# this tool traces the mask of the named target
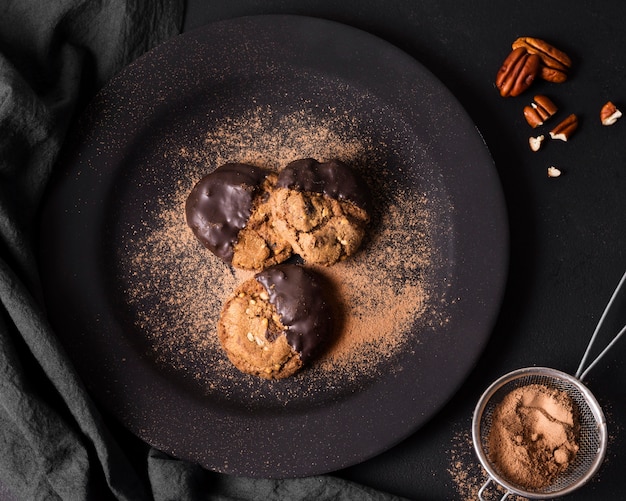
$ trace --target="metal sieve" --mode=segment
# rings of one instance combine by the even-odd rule
[[[480,500],[489,483],[493,480],[509,491],[502,499],[513,493],[532,499],[550,498],[568,493],[584,484],[598,469],[604,457],[607,438],[606,422],[600,406],[590,391],[577,379],[561,371],[544,367],[519,369],[502,377],[492,384],[482,396],[474,412],[472,433],[475,449],[481,463],[491,477],[479,492]],[[552,483],[539,490],[528,490],[509,481],[499,472],[497,466],[490,461],[488,439],[491,429],[493,412],[506,395],[517,388],[537,383],[567,393],[574,402],[580,427],[578,439],[579,448],[574,461],[565,472],[557,476]]]
[[[582,358],[575,376],[550,368],[542,367],[533,367],[518,369],[499,378],[482,395],[473,413],[472,432],[473,443],[477,455],[489,477],[479,490],[478,496],[481,501],[485,501],[483,497],[488,487],[493,482],[507,490],[500,500],[506,499],[512,493],[532,499],[554,498],[569,493],[585,484],[598,470],[604,458],[607,445],[607,431],[605,418],[601,408],[593,395],[581,381],[626,331],[626,325],[590,364],[585,367],[586,361],[603,323],[615,299],[626,280],[626,272],[613,293],[599,321]],[[494,410],[511,391],[532,384],[540,384],[549,388],[565,392],[574,402],[580,427],[578,439],[579,449],[573,462],[548,485],[534,491],[509,481],[489,458],[489,438]]]

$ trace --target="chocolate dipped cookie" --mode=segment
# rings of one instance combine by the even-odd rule
[[[329,266],[355,253],[361,244],[369,218],[369,199],[367,186],[347,165],[338,160],[331,160],[324,163],[308,158],[291,162],[280,172],[269,202],[275,231],[308,263]]]
[[[271,210],[268,204],[270,195],[277,178],[276,174],[255,166],[239,163],[228,163],[219,167],[196,183],[186,200],[185,213],[187,224],[201,243],[212,252],[227,263],[239,268],[257,271],[286,260],[292,253],[291,245],[274,230],[271,220]]]
[[[267,379],[279,379],[291,376],[316,357],[332,337],[334,325],[332,308],[320,276],[311,270],[295,264],[280,264],[264,270],[242,284],[224,304],[218,323],[218,338],[229,359],[240,371]]]

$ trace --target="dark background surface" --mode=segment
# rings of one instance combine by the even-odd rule
[[[610,128],[600,125],[599,109],[609,99],[626,112],[626,4],[618,0],[599,2],[586,7],[586,2],[556,1],[459,2],[323,0],[293,2],[249,0],[226,3],[188,0],[185,30],[232,17],[265,14],[297,14],[325,18],[362,29],[399,47],[426,66],[452,91],[470,115],[491,151],[500,176],[508,207],[511,238],[511,257],[509,279],[500,315],[484,354],[462,388],[434,419],[408,439],[384,453],[361,464],[333,474],[412,499],[468,499],[485,478],[473,453],[470,441],[471,416],[478,399],[489,384],[504,373],[525,366],[542,365],[574,373],[600,315],[625,268],[626,117]],[[626,343],[625,339],[590,373],[586,382],[606,413],[610,440],[605,463],[591,482],[566,499],[617,499],[626,496],[624,473],[626,465]],[[544,39],[571,55],[574,67],[567,82],[560,84],[537,82],[530,91],[516,98],[500,98],[493,80],[512,43],[518,36],[532,36]],[[560,109],[560,118],[574,112],[580,117],[579,131],[566,143],[548,140],[539,152],[529,151],[528,136],[537,134],[526,124],[521,111],[538,92],[550,96]],[[616,314],[608,317],[602,344],[626,322],[626,294],[616,302]],[[563,176],[551,180],[545,173],[550,164],[561,168]]]

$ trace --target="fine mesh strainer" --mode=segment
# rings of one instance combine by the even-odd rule
[[[602,462],[606,451],[607,441],[606,423],[603,412],[594,396],[581,381],[626,331],[626,326],[621,330],[595,359],[585,369],[585,364],[598,333],[618,293],[626,280],[626,272],[622,277],[607,305],[590,340],[575,376],[551,368],[535,367],[519,369],[503,376],[492,384],[482,395],[473,413],[472,434],[474,447],[481,464],[490,476],[478,493],[480,499],[484,501],[483,495],[491,482],[495,482],[507,491],[500,500],[503,500],[512,493],[532,499],[540,499],[551,498],[569,493],[583,485],[595,474]],[[532,490],[514,483],[507,479],[489,457],[489,438],[494,410],[512,390],[532,384],[538,384],[567,393],[575,405],[580,428],[578,439],[579,449],[573,462],[548,485],[540,489]]]
[[[534,367],[517,370],[502,377],[490,386],[481,398],[474,414],[473,427],[473,436],[474,446],[480,461],[490,477],[479,493],[481,501],[486,488],[492,480],[498,483],[509,491],[502,499],[513,493],[532,499],[550,498],[568,493],[582,485],[597,471],[603,459],[606,448],[607,433],[605,419],[601,409],[591,392],[577,379],[563,372],[544,367]],[[492,415],[498,404],[513,390],[532,384],[539,384],[567,393],[574,403],[578,411],[577,417],[580,424],[580,430],[578,438],[579,448],[574,461],[565,472],[557,476],[553,482],[542,489],[530,490],[509,481],[499,471],[489,458],[489,448],[488,439],[492,424]]]

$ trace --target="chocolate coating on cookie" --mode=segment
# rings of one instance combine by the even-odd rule
[[[300,356],[305,363],[315,356],[327,341],[333,331],[333,317],[332,308],[327,298],[327,294],[320,276],[310,270],[294,264],[281,264],[269,268],[259,273],[255,277],[258,282],[262,284],[269,294],[269,302],[273,304],[281,318],[282,324],[287,328],[286,337],[289,344]]]
[[[348,201],[367,211],[370,203],[369,192],[365,183],[354,171],[341,161],[334,159],[324,162],[320,162],[311,158],[306,158],[293,161],[286,166],[279,174],[277,185],[279,187],[323,194],[332,198],[343,201]]]
[[[229,163],[219,167],[209,174],[205,176],[194,186],[187,199],[185,207],[185,214],[187,223],[201,243],[219,257],[228,263],[232,261],[234,249],[240,230],[244,228],[250,216],[254,198],[267,174],[265,170],[251,165],[236,163]]]

